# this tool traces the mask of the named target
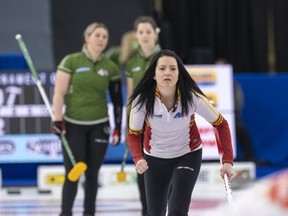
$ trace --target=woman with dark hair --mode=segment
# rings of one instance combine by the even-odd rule
[[[220,173],[222,179],[226,173],[229,179],[232,177],[233,153],[230,131],[228,123],[210,102],[189,74],[181,60],[174,52],[167,50],[162,50],[153,57],[147,69],[142,78],[130,97],[129,103],[131,107],[129,123],[128,142],[136,167],[136,171],[140,174],[144,173],[146,193],[148,207],[147,216],[165,216],[168,203],[168,215],[187,216],[192,193],[194,187],[199,173],[202,159],[202,141],[195,120],[195,114],[197,113],[209,122],[213,127],[217,128],[224,153],[222,160],[223,164]],[[144,134],[144,141],[142,150],[141,138],[143,131],[143,126],[144,120],[146,123]]]
[[[125,64],[127,83],[127,98],[129,98],[140,80],[149,64],[150,61],[155,53],[156,53],[161,49],[158,43],[159,29],[155,21],[152,17],[148,16],[139,16],[134,22],[134,34],[136,39],[139,46],[137,50],[127,61],[126,66]],[[139,192],[142,208],[142,216],[146,216],[147,208],[144,179],[143,175],[137,174],[137,181]],[[130,107],[128,104],[127,108],[128,112],[128,119],[129,117]],[[145,128],[145,125],[142,127]]]

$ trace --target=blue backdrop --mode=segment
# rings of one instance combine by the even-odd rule
[[[250,133],[253,143],[253,147],[258,160],[266,160],[272,163],[272,165],[279,166],[288,166],[288,110],[288,73],[283,73],[275,75],[256,73],[258,74],[234,74],[235,79],[239,81],[243,89],[245,97],[245,106],[242,115],[244,121]]]

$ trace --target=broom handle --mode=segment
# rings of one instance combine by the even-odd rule
[[[29,53],[27,48],[22,38],[21,34],[17,34],[15,37],[18,42],[20,48],[22,52],[30,70],[34,78],[36,84],[39,90],[41,96],[43,100],[50,115],[52,121],[52,123],[55,119],[49,100],[43,87],[39,78],[39,76],[35,68],[32,60]],[[76,162],[72,152],[70,148],[67,140],[63,132],[60,132],[61,136],[61,139],[66,151],[73,166],[77,163]]]

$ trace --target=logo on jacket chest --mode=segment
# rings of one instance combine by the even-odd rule
[[[161,114],[155,114],[154,117],[158,118],[162,118],[164,116]]]
[[[100,69],[97,73],[99,75],[105,77],[109,76],[109,72],[108,71],[104,69]]]
[[[139,66],[132,68],[132,72],[138,72],[142,70],[143,69]]]
[[[174,116],[174,118],[183,118],[184,116],[181,112],[177,112]]]

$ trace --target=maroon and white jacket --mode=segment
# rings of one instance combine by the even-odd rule
[[[127,138],[128,144],[135,164],[141,159],[143,159],[143,146],[144,148],[144,153],[153,156],[166,159],[179,157],[188,153],[202,148],[202,141],[195,120],[195,114],[197,113],[209,122],[213,127],[217,128],[223,152],[222,163],[228,163],[233,164],[233,153],[230,130],[227,122],[209,101],[206,97],[193,94],[193,105],[189,105],[189,113],[181,113],[181,103],[180,99],[176,108],[169,111],[161,101],[159,92],[157,90],[154,105],[154,113],[153,117],[146,117],[146,111],[145,104],[139,109],[140,104],[134,107],[136,103],[133,100],[130,113],[128,137]],[[146,120],[146,125],[144,129],[144,146],[141,142],[141,136],[143,132],[143,124]]]

